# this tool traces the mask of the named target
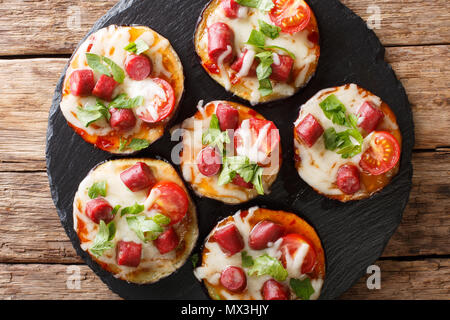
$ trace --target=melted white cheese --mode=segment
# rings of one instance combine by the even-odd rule
[[[224,254],[219,245],[215,242],[206,241],[205,247],[208,251],[203,257],[202,265],[194,270],[194,274],[198,280],[205,280],[214,285],[219,285],[220,273],[228,266],[237,266],[242,268],[242,261],[240,252],[231,256]],[[255,211],[259,209],[258,207],[253,207],[249,209],[246,217],[241,218],[241,211],[236,212],[233,216],[233,220],[226,224],[234,223],[239,231],[244,240],[244,251],[255,259],[255,258],[265,254],[275,258],[279,259],[281,255],[280,246],[282,242],[281,238],[274,243],[270,244],[268,248],[261,250],[252,250],[248,244],[248,239],[251,229],[249,221]],[[268,275],[258,276],[247,276],[247,288],[243,293],[235,294],[230,293],[223,289],[219,293],[229,300],[233,300],[237,299],[244,300],[252,299],[263,300],[261,290],[263,283],[272,278]],[[289,261],[287,266],[288,276],[286,280],[282,283],[288,288],[290,278],[296,278],[303,279],[307,277],[306,275],[301,275],[299,271],[301,264],[306,253],[303,247],[299,251],[295,258],[295,262]],[[311,296],[311,300],[319,298],[323,280],[319,278],[311,280],[315,293]],[[210,236],[216,232],[216,228],[211,232]],[[306,245],[306,250],[310,246]],[[292,294],[291,298],[296,298]],[[298,266],[294,271],[292,269]]]
[[[255,138],[250,127],[250,123],[248,119],[243,120],[239,129],[239,135],[241,138],[242,144],[236,147],[236,151],[238,155],[242,156],[246,156],[252,161],[258,163],[264,163],[267,158],[267,154],[261,150],[262,146],[267,143],[268,131],[272,124],[268,123],[259,131],[259,133],[255,140]]]
[[[130,27],[119,27],[113,25],[99,30],[89,37],[79,48],[76,52],[67,70],[65,82],[69,81],[69,76],[74,70],[81,69],[90,69],[87,65],[85,54],[90,46],[90,53],[107,57],[114,61],[118,66],[125,70],[125,61],[128,53],[123,48],[129,44],[130,40]],[[84,107],[88,105],[95,105],[96,101],[96,97],[92,96],[86,97],[75,96],[69,93],[63,96],[60,106],[63,113],[68,122],[78,128],[82,128],[90,135],[105,136],[113,130],[105,119],[101,119],[95,122],[96,128],[91,125],[86,128],[80,120],[76,117],[77,107]],[[118,94],[125,93],[131,98],[141,95],[147,98],[144,105],[151,106],[150,98],[155,95],[165,97],[163,89],[155,84],[151,79],[147,79],[140,81],[135,81],[128,77],[126,70],[124,82],[116,87],[112,96],[117,96]],[[154,70],[151,74],[156,77],[162,74],[170,78],[173,75],[165,69],[162,60],[162,51],[170,45],[166,39],[159,37],[157,43],[155,37],[156,33],[149,31],[145,31],[137,38],[144,41],[151,48],[144,53],[148,55],[152,62]],[[135,127],[122,134],[125,138],[139,131],[142,123],[138,117]],[[153,108],[148,108],[154,118],[158,118]],[[94,81],[97,81],[100,76],[98,72],[94,72]]]
[[[301,163],[298,169],[298,173],[302,179],[319,192],[328,195],[342,195],[344,194],[336,185],[337,170],[344,164],[351,163],[359,167],[359,163],[361,156],[368,147],[372,135],[368,135],[364,139],[361,153],[351,158],[343,159],[339,154],[334,151],[326,150],[324,142],[324,135],[322,135],[311,148],[294,140],[295,147],[298,151],[301,159]],[[322,126],[324,130],[331,127],[335,128],[337,132],[345,131],[348,127],[333,124],[331,120],[326,117],[319,105],[319,103],[326,99],[329,95],[334,94],[345,106],[347,110],[347,114],[352,114],[357,115],[360,106],[367,100],[372,102],[375,106],[380,107],[382,102],[380,98],[364,90],[358,90],[358,86],[354,84],[321,90],[303,105],[298,118],[294,124],[295,128],[308,114],[312,114]],[[391,122],[387,122],[390,129],[397,129],[397,125]],[[362,188],[354,195],[357,196],[365,191],[362,184]]]

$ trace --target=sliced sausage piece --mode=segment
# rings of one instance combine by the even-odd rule
[[[359,169],[355,165],[347,164],[349,165],[344,165],[339,168],[337,175],[337,185],[340,190],[346,194],[353,194],[357,192],[360,188],[360,176]]]
[[[368,134],[369,133],[376,129],[377,126],[384,117],[384,113],[379,109],[370,101],[365,101],[359,109],[358,112],[358,126],[365,130]]]
[[[216,175],[219,171],[221,167],[221,162],[222,160],[220,155],[215,148],[209,146],[202,149],[199,153],[197,157],[197,166],[201,174],[205,176],[212,176]]]
[[[219,121],[219,125],[221,130],[224,131],[228,129],[233,129],[233,130],[237,128],[239,121],[239,111],[231,106],[227,104],[221,103],[219,103],[216,109],[216,115]]]
[[[217,63],[219,58],[222,54],[228,50],[228,46],[231,47],[230,55],[229,53],[225,58],[224,56],[223,62],[231,62],[233,58],[233,46],[234,34],[227,24],[218,22],[208,27],[208,53],[210,58],[213,62]]]
[[[127,130],[134,127],[136,123],[136,118],[132,110],[130,109],[121,109],[111,108],[109,111],[111,115],[110,122],[111,127],[116,130]]]
[[[122,265],[130,267],[136,267],[140,264],[142,248],[142,244],[140,244],[130,241],[129,242],[120,240],[117,244],[116,249],[116,253],[117,261],[118,265]]]
[[[253,184],[250,182],[245,182],[245,181],[239,174],[235,174],[237,175],[233,178],[232,183],[238,186],[243,187],[248,189],[252,189],[253,188]]]
[[[296,126],[296,132],[298,136],[308,147],[312,147],[322,134],[323,134],[324,130],[320,123],[316,119],[313,115],[309,114]]]
[[[160,253],[160,254],[164,254],[169,252],[173,250],[178,246],[179,242],[179,238],[175,231],[171,226],[169,229],[168,229],[160,235],[159,236],[154,242],[155,245]]]
[[[92,94],[104,100],[109,101],[113,98],[112,97],[114,90],[118,84],[113,78],[102,74],[98,80],[92,92]]]
[[[272,63],[271,67],[272,69],[272,74],[270,75],[270,79],[281,82],[286,82],[289,78],[294,63],[294,59],[287,55],[278,55],[280,64]]]
[[[76,70],[72,72],[69,79],[70,91],[72,95],[77,96],[87,96],[91,94],[95,84],[94,79],[93,71],[89,69],[83,69],[81,70]]]
[[[228,255],[231,256],[241,251],[244,247],[244,242],[242,237],[240,233],[235,224],[232,223],[220,228],[214,233],[213,238],[219,245],[224,252]]]
[[[262,293],[264,300],[289,300],[289,294],[286,288],[280,283],[275,280],[271,279],[265,282],[262,289]]]
[[[249,51],[245,47],[241,54],[230,67],[233,70],[238,73],[245,73],[241,76],[245,77],[243,76],[255,77],[256,75],[257,62],[254,58],[254,53],[251,55],[253,56],[252,63],[248,71],[249,72],[241,72],[244,62],[245,59],[250,59],[251,57],[252,56],[248,57]]]
[[[98,224],[102,219],[107,225],[114,217],[112,214],[113,207],[103,198],[99,198],[90,200],[86,204],[86,215],[94,222]]]
[[[240,6],[234,1],[236,0],[221,0],[221,5],[226,17],[233,19],[237,17]]]
[[[269,242],[274,242],[284,235],[284,230],[283,226],[270,221],[264,220],[255,225],[252,229],[249,236],[249,247],[254,250],[261,250],[267,248]]]
[[[155,186],[156,180],[151,170],[148,165],[142,162],[137,162],[136,164],[122,172],[120,175],[122,182],[133,192],[135,192],[148,188]]]
[[[143,55],[138,55],[130,54],[126,59],[125,64],[125,68],[127,73],[131,79],[139,81],[145,79],[150,75],[152,67],[150,60],[147,56]]]
[[[246,275],[242,268],[234,266],[230,266],[226,268],[221,272],[220,282],[226,289],[232,292],[238,293],[243,291],[246,287],[247,283]]]

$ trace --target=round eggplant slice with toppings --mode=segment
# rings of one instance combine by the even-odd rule
[[[82,249],[88,252],[101,267],[120,279],[138,284],[153,283],[171,274],[183,265],[195,245],[198,235],[197,217],[195,207],[181,179],[174,168],[164,161],[144,158],[131,158],[107,161],[93,168],[80,184],[73,203],[73,214],[74,228],[79,238]]]
[[[240,97],[247,100],[253,105],[291,96],[307,84],[317,68],[320,52],[318,25],[314,13],[305,1],[301,0],[289,1],[273,1],[273,8],[253,8],[238,4],[233,0],[212,0],[205,8],[200,16],[194,36],[195,49],[203,67],[210,76],[227,90]]]
[[[199,196],[211,198],[230,204],[237,204],[251,200],[257,196],[266,194],[275,180],[281,166],[282,157],[279,131],[273,122],[268,120],[252,109],[237,103],[228,101],[212,101],[203,106],[201,102],[198,106],[198,112],[192,117],[187,119],[181,124],[183,145],[180,155],[180,165],[184,179],[188,182]]]
[[[253,207],[246,210],[241,210],[219,222],[209,234],[204,245],[201,264],[194,271],[195,276],[205,285],[208,293],[212,299],[231,300],[289,300],[293,299],[308,300],[318,299],[325,279],[325,254],[320,240],[314,229],[305,221],[293,213],[271,210],[257,207]],[[257,248],[253,247],[255,243],[260,244]]]
[[[367,198],[384,188],[398,172],[402,138],[395,115],[388,105],[377,96],[355,84],[348,84],[343,86],[330,88],[322,90],[301,106],[299,116],[294,125],[294,143],[296,168],[301,178],[318,192],[326,196],[343,202]]]
[[[175,116],[184,90],[184,76],[181,61],[167,39],[145,26],[121,26],[112,25],[94,32],[79,46],[69,63],[63,85],[60,107],[70,127],[86,141],[105,151],[115,154],[131,154],[147,147],[162,136],[165,128]]]

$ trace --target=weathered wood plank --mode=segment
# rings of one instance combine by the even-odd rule
[[[26,162],[36,167],[36,163],[32,164],[29,161],[42,161],[41,168],[45,168],[44,160],[45,138],[47,123],[48,111],[50,107],[54,88],[60,73],[67,59],[27,59],[25,60],[0,60],[0,93],[0,139],[0,162]],[[413,110],[416,129],[416,149],[433,149],[440,146],[447,146],[450,139],[450,121],[450,116],[448,112],[443,112],[448,106],[450,98],[450,66],[445,58],[449,56],[449,46],[442,46],[420,47],[388,48],[387,53],[387,58],[406,88]]]
[[[95,22],[99,18],[116,3],[116,0],[81,1],[59,0],[50,1],[36,0],[25,1],[17,0],[5,0],[0,3],[0,55],[70,54],[78,43]],[[384,45],[408,45],[450,43],[450,12],[446,10],[447,0],[422,1],[418,0],[376,0],[372,1],[348,0],[341,1],[366,21],[372,22],[375,16],[379,12],[381,19],[379,28],[374,29]]]
[[[0,299],[120,299],[117,295],[111,292],[101,280],[86,265],[64,265],[26,264],[0,264]],[[368,290],[366,284],[366,277],[362,278],[358,283],[342,296],[341,299],[450,299],[450,259],[431,259],[422,261],[378,261],[377,265],[381,267],[381,290]],[[74,268],[79,268],[81,279],[79,289],[73,288],[73,283],[69,277],[74,274]]]
[[[439,299],[444,300],[450,300],[450,259],[429,259],[421,261],[392,261],[386,260],[375,263],[381,268],[381,288],[378,290],[368,290],[366,282],[368,277],[363,277],[349,290],[340,299],[384,299],[391,300],[395,299],[404,300],[411,300],[415,299],[424,300],[435,300]]]
[[[19,263],[25,262],[30,263],[42,262],[49,263],[78,263],[82,260],[77,256],[62,228],[52,202],[45,172],[0,172],[0,262]],[[450,153],[415,153],[413,160],[415,171],[413,179],[413,188],[410,202],[404,214],[403,221],[384,252],[384,257],[395,256],[438,255],[450,254],[450,221],[447,216],[450,211],[450,187],[448,182]]]

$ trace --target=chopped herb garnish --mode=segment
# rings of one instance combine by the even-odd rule
[[[121,109],[131,109],[139,106],[143,104],[144,100],[143,96],[137,96],[133,98],[129,98],[127,94],[123,93],[119,95],[112,101],[111,102],[108,107],[110,108]]]
[[[106,197],[106,183],[105,181],[101,181],[99,182],[95,182],[88,190],[88,196],[92,199],[94,199],[100,196]]]
[[[101,220],[99,226],[99,230],[95,238],[94,242],[92,246],[89,250],[93,254],[97,257],[100,257],[106,250],[114,248],[114,244],[112,241],[115,235],[116,231],[116,227],[114,221],[111,221],[107,226],[103,220]]]
[[[107,76],[113,76],[114,80],[119,83],[122,83],[125,77],[124,70],[113,61],[106,57],[91,53],[86,53],[86,57],[88,65],[95,71],[99,73],[104,74]]]
[[[124,207],[121,211],[121,216],[123,216],[127,214],[135,215],[140,213],[144,211],[144,205],[141,205],[136,202],[134,205],[128,207]]]
[[[85,106],[84,108],[78,107],[76,112],[78,120],[79,120],[87,127],[91,124],[100,119],[105,118],[108,122],[111,116],[109,111],[107,107],[99,100],[98,99],[96,105],[92,106]]]
[[[138,39],[134,42],[132,42],[127,45],[124,49],[127,51],[134,53],[135,53],[138,55],[148,50],[149,48],[149,47],[146,42],[141,39]]]
[[[227,131],[221,131],[218,118],[214,113],[211,117],[209,129],[203,133],[202,138],[202,145],[208,145],[212,147],[217,147],[221,153],[223,153],[224,143],[230,143],[230,139]]]
[[[150,142],[149,141],[144,139],[139,139],[135,138],[131,140],[127,147],[136,151],[138,151],[147,148],[150,144]]]
[[[268,255],[269,254],[264,254],[254,259],[254,265],[248,269],[248,273],[250,276],[257,275],[255,276],[269,275],[278,281],[283,281],[287,279],[288,273],[279,260]]]
[[[259,19],[258,22],[260,29],[261,32],[266,36],[272,39],[276,39],[278,37],[281,30],[281,28],[280,27],[269,24],[264,21]]]
[[[259,195],[260,194],[264,194],[264,189],[262,185],[262,175],[263,169],[256,164],[250,161],[248,157],[244,156],[235,156],[231,157],[223,157],[223,167],[218,179],[218,184],[223,185],[231,182],[235,178],[238,173],[245,182],[252,182]]]
[[[309,300],[311,295],[315,292],[315,291],[311,284],[311,280],[308,278],[301,280],[293,278],[291,278],[289,282],[290,286],[298,298],[299,298],[303,300]]]

